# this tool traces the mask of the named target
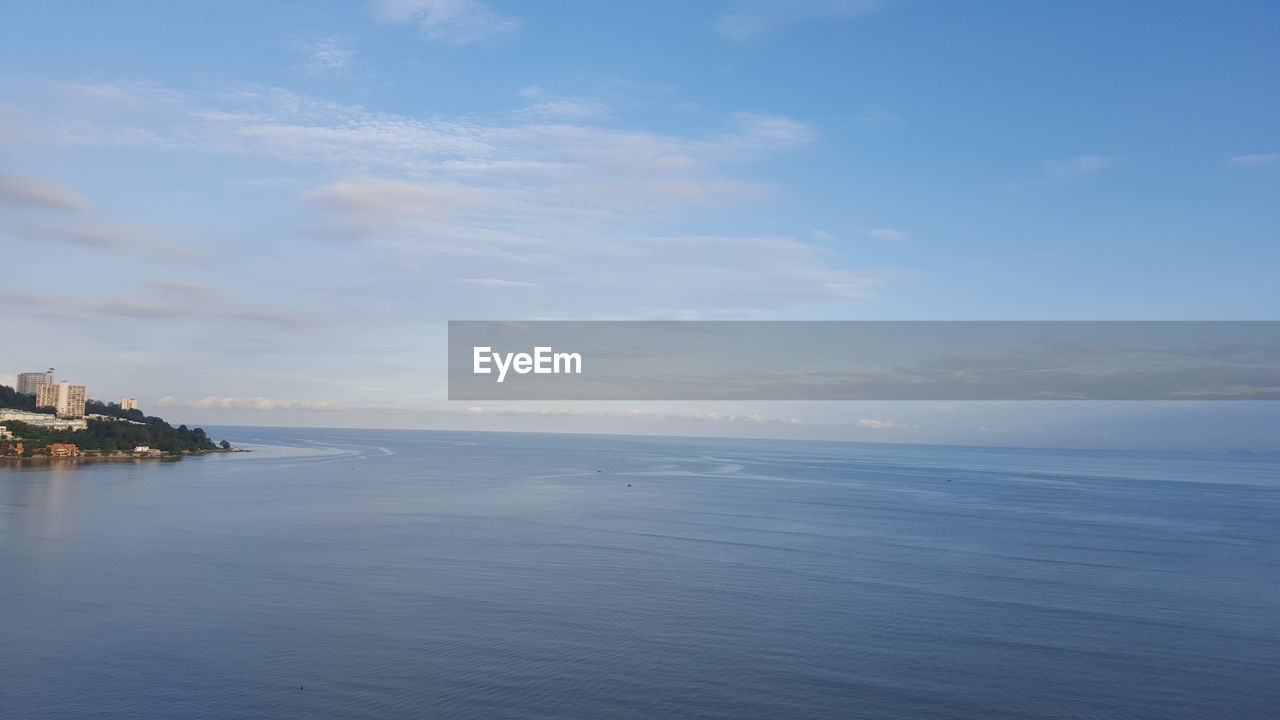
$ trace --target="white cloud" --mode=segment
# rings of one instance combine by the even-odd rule
[[[521,22],[518,18],[499,12],[476,0],[372,0],[371,11],[375,20],[386,23],[415,23],[428,39],[463,45],[493,36],[512,32],[520,28]]]
[[[523,408],[470,406],[461,408],[413,410],[395,406],[259,397],[210,396],[192,399],[164,396],[155,403],[157,407],[204,409],[227,409],[265,411],[300,410],[343,412],[358,410],[407,411],[425,415],[433,415],[506,418],[574,418],[578,419],[647,422],[682,422],[723,425],[806,425],[804,421],[795,417],[768,416],[756,413],[686,412],[658,412],[635,409],[609,410],[589,410],[571,407]]]
[[[872,105],[854,117],[855,121],[866,125],[875,126],[881,126],[888,125],[900,122],[901,118],[895,113],[888,109],[878,105]]]
[[[865,234],[876,239],[891,241],[905,241],[908,237],[908,233],[902,229],[885,227],[887,228],[872,228],[866,231]]]
[[[367,175],[371,168],[473,184],[528,184],[549,182],[580,193],[612,197],[611,204],[699,204],[763,197],[769,186],[722,176],[725,169],[809,144],[818,136],[812,127],[787,117],[748,113],[729,116],[726,129],[700,137],[607,128],[519,115],[519,123],[484,123],[471,119],[424,119],[370,111],[362,107],[318,100],[277,88],[247,87],[216,94],[181,93],[133,84],[109,91],[102,86],[66,86],[63,92],[78,99],[74,108],[58,108],[45,122],[38,139],[55,147],[144,147],[150,150],[190,151],[272,158],[289,163],[329,166]],[[131,110],[122,117],[120,107]]]
[[[402,217],[425,218],[443,218],[456,208],[485,204],[492,201],[492,194],[482,189],[454,184],[417,184],[403,181],[379,178],[359,178],[348,181],[340,182],[306,193],[309,198],[348,215],[388,218]]]
[[[354,58],[354,53],[348,46],[348,40],[340,36],[317,36],[306,38],[295,38],[288,43],[289,49],[303,56],[303,60],[299,67],[303,71],[312,75],[340,75],[348,70]]]
[[[912,426],[881,420],[863,418],[858,420],[855,424],[856,428],[879,431],[897,431],[913,429]]]
[[[162,299],[132,296],[75,295],[69,292],[50,294],[0,292],[0,307],[9,306],[17,307],[49,317],[70,320],[89,320],[100,326],[104,320],[139,321],[144,324],[165,321],[188,323],[197,319],[227,321],[235,324],[251,323],[280,330],[300,328],[312,324],[305,316],[268,306],[251,304],[224,295],[211,288],[208,294],[200,295],[194,287],[181,292],[174,288],[186,283],[168,283],[156,288],[167,296]],[[175,301],[174,294],[182,296],[180,301]]]
[[[89,201],[73,188],[39,178],[0,176],[0,203],[14,209],[0,216],[0,237],[21,240],[43,246],[58,245],[126,255],[137,260],[165,263],[200,263],[206,258],[202,252],[165,241],[160,230],[146,225],[101,222],[85,215],[89,213]],[[34,220],[24,211],[30,209],[51,209],[73,214]]]
[[[738,113],[733,116],[734,131],[725,136],[725,144],[736,151],[751,153],[769,152],[796,148],[810,143],[817,138],[817,131],[811,126],[786,117],[756,113]]]
[[[606,118],[612,113],[612,106],[603,100],[595,98],[562,96],[548,92],[539,86],[528,86],[518,91],[518,96],[535,102],[517,111],[519,115],[526,118],[578,120]]]
[[[1261,167],[1275,164],[1280,161],[1280,154],[1247,154],[1235,156],[1229,159],[1230,164],[1237,167]]]
[[[728,11],[716,20],[713,27],[719,33],[735,40],[743,41],[750,40],[791,25],[812,21],[848,19],[868,13],[883,4],[877,0],[735,0]]]
[[[523,108],[519,111],[522,116],[533,118],[596,119],[607,117],[611,114],[611,107],[603,101],[581,98],[550,98]]]
[[[14,206],[40,208],[73,212],[85,212],[88,208],[88,201],[73,189],[64,185],[40,178],[32,177],[0,176],[0,203]]]
[[[118,111],[125,110],[137,110],[152,106],[162,99],[174,101],[181,99],[182,95],[165,89],[153,84],[136,80],[132,81],[87,83],[69,82],[56,83],[55,87],[59,95],[78,104],[93,104],[103,107],[110,107]]]
[[[150,226],[103,223],[86,223],[74,225],[57,225],[20,221],[14,221],[5,226],[0,226],[0,230],[33,243],[66,245],[108,252],[122,253],[145,261],[163,263],[199,263],[206,257],[202,252],[172,244],[159,239],[160,232]]]
[[[11,103],[0,101],[0,144],[11,145],[16,145],[26,140],[28,136],[28,130],[24,110]]]
[[[216,297],[225,294],[221,289],[207,284],[185,281],[153,281],[148,285],[167,294],[181,297],[197,299],[207,299]]]
[[[532,288],[541,287],[538,283],[523,281],[516,281],[503,279],[487,278],[461,278],[460,282],[492,288]]]
[[[1047,180],[1062,180],[1082,177],[1095,174],[1115,164],[1117,159],[1111,156],[1091,155],[1084,155],[1061,161],[1050,161],[1043,164],[1044,172],[1043,178]]]
[[[828,248],[781,236],[762,237],[697,235],[639,236],[625,232],[625,210],[621,205],[608,212],[559,206],[561,190],[544,195],[527,190],[493,190],[492,202],[458,203],[438,211],[425,212],[423,204],[437,201],[435,188],[423,188],[423,201],[411,187],[381,194],[360,186],[382,187],[381,181],[345,181],[339,193],[333,185],[310,193],[324,232],[388,251],[387,264],[370,265],[358,274],[384,278],[376,284],[353,292],[398,293],[442,316],[488,317],[516,312],[499,293],[460,294],[456,282],[481,288],[538,288],[538,293],[522,294],[518,312],[525,317],[747,317],[767,308],[867,299],[874,288],[889,279],[889,274],[828,268]],[[352,202],[372,196],[377,200]]]
[[[118,86],[63,86],[60,92],[73,106],[50,109],[39,141],[56,147],[141,147],[149,152],[202,153],[297,165],[298,169],[267,170],[280,176],[332,178],[302,193],[303,229],[312,238],[345,242],[313,244],[307,253],[310,281],[327,284],[323,300],[376,303],[384,319],[511,316],[693,318],[758,316],[761,312],[869,298],[872,289],[893,277],[889,271],[866,272],[837,267],[830,247],[785,236],[683,234],[666,224],[700,208],[769,198],[772,186],[735,177],[737,170],[815,141],[814,128],[788,117],[751,113],[730,115],[720,129],[682,135],[507,115],[493,119],[413,117],[320,100],[277,88],[250,86],[215,92],[181,92],[134,83]],[[536,283],[538,292],[521,293],[520,308],[509,307],[510,293],[481,292],[487,288],[516,286],[499,282]],[[533,86],[519,94],[535,101],[551,96]],[[359,244],[358,255],[343,251]]]
[[[601,411],[572,408],[545,408],[529,409],[489,408],[472,406],[456,412],[468,415],[483,415],[511,417],[565,417],[647,421],[670,421],[708,423],[802,425],[803,421],[794,417],[770,417],[755,413],[683,412],[662,413],[635,409]]]
[[[1233,399],[1243,397],[1253,399],[1274,397],[1280,399],[1280,387],[1270,386],[1231,386],[1220,388],[1203,388],[1191,390],[1176,391],[1170,394],[1177,397],[1202,400],[1207,399]]]
[[[206,409],[227,409],[268,411],[279,410],[319,410],[342,409],[342,407],[334,403],[325,401],[304,401],[271,399],[263,397],[245,398],[211,396],[192,400],[186,400],[166,395],[155,404],[161,407]]]
[[[234,182],[240,182],[247,185],[262,187],[275,187],[280,188],[295,187],[301,184],[301,179],[290,177],[263,177],[240,181],[231,181]]]
[[[14,292],[4,290],[0,290],[0,307],[26,307],[30,308],[43,306],[48,302],[46,298],[32,293]]]

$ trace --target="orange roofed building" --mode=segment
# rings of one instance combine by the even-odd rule
[[[45,449],[47,455],[51,457],[70,457],[80,455],[80,451],[77,445],[70,443],[50,443]]]

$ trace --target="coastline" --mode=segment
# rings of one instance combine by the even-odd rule
[[[179,461],[189,456],[199,456],[218,453],[248,453],[253,451],[241,448],[216,449],[187,451],[181,453],[159,454],[142,454],[126,453],[96,454],[69,456],[51,456],[40,455],[28,457],[0,456],[0,465],[24,465],[33,464],[37,465],[60,464],[69,465],[87,463],[111,462],[146,461]]]

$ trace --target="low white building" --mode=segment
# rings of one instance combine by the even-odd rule
[[[8,409],[0,409],[0,423],[7,421],[17,421],[36,426],[58,429],[83,430],[87,429],[87,421],[82,418],[60,418],[51,414]]]
[[[145,425],[146,423],[139,421],[117,417],[113,415],[97,414],[92,414],[92,413],[85,416],[86,420],[100,420],[126,423],[136,425]]]

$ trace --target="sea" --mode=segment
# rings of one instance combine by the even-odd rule
[[[836,719],[1263,719],[1280,717],[1280,461],[1274,456],[1010,449],[661,437],[225,427],[210,434],[254,451],[165,461],[0,468],[0,718],[11,720],[126,718],[130,720],[304,718],[608,719],[613,718]]]

